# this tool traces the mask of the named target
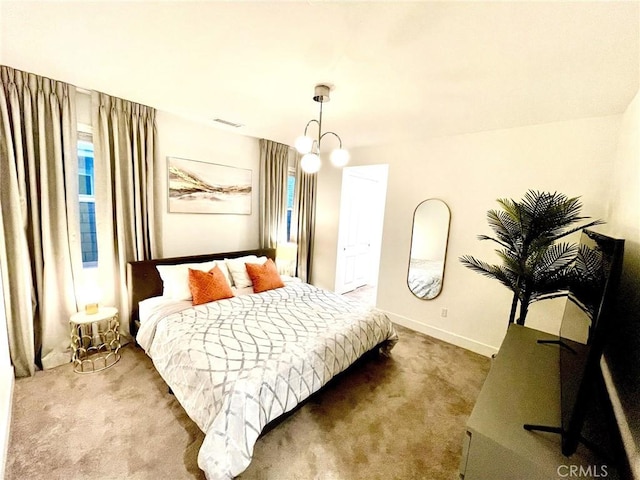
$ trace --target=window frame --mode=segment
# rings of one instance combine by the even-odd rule
[[[94,145],[93,140],[93,129],[91,125],[81,123],[77,123],[77,144],[76,148],[78,153],[80,149],[80,142],[83,141],[88,142]],[[82,203],[94,203],[94,213],[95,211],[95,155],[94,158],[94,172],[91,187],[92,195],[82,194],[78,191],[78,206]],[[97,268],[99,259],[99,255],[97,261],[82,261],[83,269],[90,269]],[[82,244],[81,241],[80,248],[82,257],[84,254]],[[78,171],[78,183],[80,175],[84,175]],[[96,238],[96,253],[97,251],[97,236]]]
[[[295,168],[289,167],[287,173],[287,199],[285,212],[286,218],[286,241],[291,243],[291,230],[292,232],[291,223],[293,220],[293,213],[295,206],[296,175]],[[289,192],[289,178],[293,178],[292,187],[293,191]],[[292,203],[290,208],[289,205],[289,198],[291,198]]]

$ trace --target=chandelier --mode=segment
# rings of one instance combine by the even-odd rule
[[[330,131],[322,133],[322,109],[323,103],[330,101],[330,87],[323,84],[317,84],[315,88],[313,100],[320,103],[320,111],[318,120],[313,119],[308,122],[305,128],[303,136],[298,137],[295,142],[295,147],[298,152],[302,154],[301,165],[302,170],[308,173],[314,173],[318,172],[321,166],[320,152],[322,140],[328,135],[332,135],[336,137],[339,143],[339,147],[333,150],[330,157],[332,164],[338,167],[343,167],[349,162],[349,155],[348,151],[342,148],[342,142],[339,136],[335,133]],[[310,137],[307,132],[312,123],[317,124],[317,138]]]

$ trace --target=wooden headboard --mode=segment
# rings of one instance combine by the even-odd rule
[[[163,282],[155,265],[172,265],[186,263],[197,263],[228,258],[235,258],[248,255],[265,256],[275,261],[276,249],[260,249],[201,255],[167,258],[152,260],[129,262],[127,266],[127,282],[130,312],[131,312],[130,323],[130,330],[133,335],[137,332],[137,326],[135,322],[138,320],[138,303],[143,300],[149,298],[162,295],[163,291]]]

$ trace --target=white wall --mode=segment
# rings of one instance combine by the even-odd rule
[[[158,110],[157,118],[158,149],[156,175],[156,197],[161,213],[160,217],[162,235],[160,256],[165,257],[200,254],[258,248],[259,202],[259,148],[258,139],[222,130],[206,124]],[[168,213],[167,202],[167,156],[183,158],[243,168],[252,170],[252,215],[193,214]]]
[[[310,281],[315,285],[333,291],[335,284],[338,240],[339,236],[339,220],[341,201],[342,170],[330,166],[329,162],[325,161],[323,167],[317,175],[317,183],[316,218],[312,272]],[[382,161],[376,163],[387,163]],[[352,161],[352,166],[356,165]]]
[[[488,355],[499,347],[506,330],[511,300],[511,292],[497,282],[470,271],[457,261],[462,254],[471,254],[493,263],[500,263],[490,243],[476,240],[478,233],[491,234],[486,222],[486,210],[499,207],[494,199],[504,197],[519,199],[529,189],[556,191],[572,196],[581,196],[585,214],[595,218],[607,219],[611,194],[611,170],[614,162],[621,116],[608,116],[425,140],[419,142],[351,150],[353,165],[386,163],[390,165],[377,302],[378,306],[390,313],[393,320],[415,329]],[[415,298],[407,288],[406,279],[413,212],[418,204],[427,198],[441,198],[451,209],[451,226],[442,293],[436,299],[427,301]],[[323,286],[332,285],[335,273],[331,256],[335,248],[340,179],[333,169],[322,169],[319,176],[318,214],[313,281]],[[546,318],[558,319],[542,327],[547,330],[556,328],[562,312],[562,304],[543,302],[532,305],[527,324],[534,326]],[[449,309],[447,318],[440,317],[442,307]]]
[[[622,278],[620,283],[617,322],[611,344],[605,355],[606,360],[605,375],[625,447],[635,478],[640,478],[640,408],[638,408],[638,394],[640,387],[640,287],[640,91],[629,106],[623,116],[614,173],[614,187],[612,191],[612,201],[609,208],[610,230],[612,234],[625,239],[625,247]]]

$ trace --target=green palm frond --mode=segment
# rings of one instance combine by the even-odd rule
[[[570,281],[571,283],[571,289],[575,297],[571,299],[579,307],[592,316],[593,316],[600,306],[593,303],[595,299],[601,298],[601,294],[605,286],[606,278],[603,272],[609,271],[610,267],[604,264],[605,258],[601,250],[597,249],[592,249],[582,244],[576,259],[575,264]]]
[[[491,210],[487,214],[487,220],[490,227],[494,232],[498,242],[502,245],[516,247],[521,236],[520,228],[516,220],[506,212]],[[487,239],[496,240],[488,236]]]
[[[531,296],[530,303],[557,298],[567,297],[568,291],[566,287],[559,285],[558,288],[553,288],[551,285],[548,292],[540,291]]]
[[[602,253],[597,250],[591,249],[584,245],[582,245],[578,252],[577,257],[576,255],[575,269],[576,274],[581,278],[598,279],[601,275],[603,271],[603,263],[604,259]]]
[[[551,237],[551,241],[556,241],[559,239],[571,234],[582,230],[586,228],[591,228],[591,227],[604,224],[605,222],[601,220],[595,220],[577,227],[570,228],[558,233]],[[580,219],[585,219],[589,217],[580,217]]]
[[[580,205],[579,198],[567,198],[564,194],[532,191],[528,191],[525,195],[522,202],[522,206],[526,213],[528,232],[530,241],[540,238],[545,238],[550,239],[568,226],[584,218],[579,216]]]
[[[549,247],[535,268],[532,279],[530,302],[541,301],[539,300],[554,298],[561,296],[566,296],[567,290],[573,276],[573,271],[575,259],[578,250],[576,245],[567,243],[553,245]]]
[[[503,267],[507,270],[514,273],[512,274],[517,277],[519,276],[522,277],[526,266],[521,263],[519,257],[512,252],[506,249],[501,250],[497,250],[495,251],[498,256],[503,262]]]
[[[497,280],[512,290],[520,302],[521,316],[518,322],[523,324],[530,302],[566,295],[567,286],[588,271],[595,271],[594,266],[597,259],[589,258],[587,252],[582,254],[576,245],[571,243],[557,243],[558,240],[577,231],[604,223],[600,220],[594,220],[580,226],[574,224],[590,219],[580,214],[582,206],[579,197],[569,197],[557,192],[543,192],[535,190],[528,190],[520,201],[504,198],[497,199],[500,210],[492,209],[487,212],[487,222],[493,232],[493,236],[479,234],[478,239],[492,241],[501,247],[495,251],[503,265],[492,265],[468,255],[460,257],[460,261],[467,267],[478,273]],[[512,307],[511,322],[516,308]]]
[[[567,270],[575,260],[578,250],[576,244],[562,243],[554,244],[545,249],[536,261],[533,267],[533,274],[535,280],[540,279],[549,278],[560,272]]]
[[[517,280],[509,270],[499,265],[492,265],[468,255],[460,257],[460,261],[466,266],[474,271],[483,275],[489,278],[495,279],[511,290],[515,288],[517,284]]]

